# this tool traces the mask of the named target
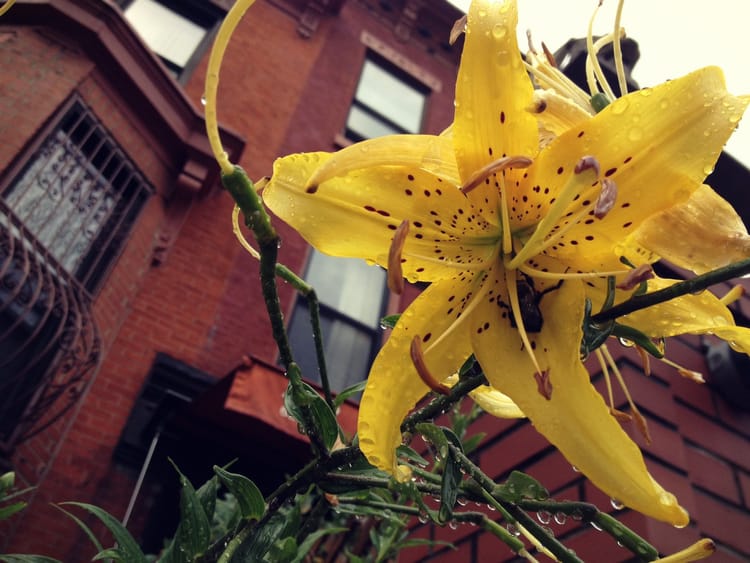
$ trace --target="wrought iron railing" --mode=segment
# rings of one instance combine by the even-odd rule
[[[100,359],[100,338],[92,314],[91,297],[81,284],[61,265],[15,214],[4,200],[0,197],[0,456],[7,458],[17,445],[50,426],[69,410],[80,398]]]

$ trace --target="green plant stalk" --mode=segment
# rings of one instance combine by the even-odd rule
[[[680,297],[688,294],[702,291],[713,285],[727,281],[750,273],[750,258],[749,258],[706,273],[653,292],[635,296],[624,302],[591,316],[591,321],[595,323],[603,323],[648,307]]]
[[[412,432],[417,423],[432,419],[448,410],[452,405],[460,400],[471,391],[484,384],[487,384],[485,376],[475,376],[462,379],[451,388],[449,395],[436,397],[423,407],[413,412],[405,418],[401,426],[401,432]]]
[[[494,499],[493,505],[500,509],[504,517],[510,522],[520,524],[563,563],[583,563],[572,552],[555,538],[551,536],[523,511],[518,506],[503,501],[496,496],[495,491],[497,486],[494,481],[490,478],[459,449],[449,442],[451,452],[462,467],[482,488],[486,494],[487,500]]]

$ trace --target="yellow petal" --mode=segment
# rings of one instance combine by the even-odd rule
[[[676,265],[700,274],[750,257],[750,237],[742,220],[730,204],[707,185],[702,185],[688,200],[648,219],[633,235],[635,241]]]
[[[539,393],[534,375],[535,369],[521,343],[517,330],[497,314],[498,306],[488,300],[484,309],[477,309],[471,320],[477,328],[471,330],[474,352],[491,385],[511,397],[532,422],[534,426],[600,489],[630,507],[654,518],[682,526],[687,524],[688,516],[672,494],[665,491],[648,473],[640,451],[610,414],[608,407],[592,385],[589,376],[579,358],[584,297],[583,283],[568,279],[560,288],[545,295],[541,302],[544,324],[541,332],[529,334],[531,345],[542,370],[547,370],[552,386],[551,397],[549,401]]]
[[[453,138],[461,177],[464,182],[476,171],[493,161],[505,156],[533,156],[537,153],[538,139],[536,120],[527,110],[532,100],[533,88],[522,61],[516,38],[517,8],[515,1],[475,0],[469,8],[466,37],[457,79]],[[468,194],[478,207],[487,197],[489,205],[487,219],[496,224],[497,190],[494,185],[484,184]]]
[[[400,475],[396,462],[395,449],[402,442],[400,426],[406,415],[429,389],[417,373],[408,353],[414,336],[421,339],[427,367],[438,381],[445,379],[447,374],[454,373],[472,352],[465,322],[468,317],[461,314],[471,295],[477,291],[481,278],[475,281],[468,275],[433,283],[416,299],[402,315],[388,340],[379,353],[371,369],[360,405],[358,424],[360,448],[371,464],[396,476]]]
[[[529,110],[534,115],[538,122],[543,146],[569,129],[581,125],[592,116],[587,111],[568,97],[563,96],[552,90],[535,90],[533,104]]]
[[[735,349],[741,352],[750,353],[750,328],[736,327],[730,310],[709,290],[696,295],[687,295],[623,316],[618,322],[633,327],[653,338],[670,337],[685,334],[713,334],[727,341]],[[678,281],[659,278],[648,280],[649,292],[668,287]]]
[[[275,161],[273,175],[263,193],[263,200],[273,212],[299,232],[309,243],[322,252],[336,256],[362,258],[387,268],[389,249],[396,229],[405,219],[411,223],[402,254],[402,272],[409,281],[430,281],[452,276],[458,271],[470,268],[480,269],[497,255],[498,228],[491,229],[456,186],[418,167],[398,166],[376,166],[346,171],[342,176],[331,176],[328,170],[322,175],[328,179],[313,186],[309,181],[336,156],[325,153],[307,153],[288,156]]]
[[[487,385],[481,385],[470,393],[471,398],[486,412],[498,418],[525,418],[525,416],[515,403],[506,395]],[[454,374],[443,382],[447,385],[452,386],[456,384],[459,380],[458,375]]]
[[[614,250],[650,216],[688,199],[711,170],[722,148],[745,109],[749,99],[734,97],[726,92],[722,71],[715,67],[708,67],[650,89],[638,91],[615,101],[581,127],[569,130],[544,149],[529,170],[529,185],[550,189],[549,197],[555,197],[563,185],[570,181],[575,163],[584,155],[592,155],[600,161],[602,174],[617,184],[618,194],[614,208],[601,220],[589,216],[565,234],[555,250],[556,255],[573,269],[587,270],[594,266],[608,264]],[[587,202],[595,201],[601,188],[597,184],[584,191],[570,209],[574,214]]]
[[[344,176],[351,171],[380,166],[399,166],[423,169],[454,185],[459,185],[460,181],[451,136],[413,135],[393,135],[366,140],[349,146],[339,151],[314,171],[312,177],[308,179],[308,186],[316,186],[329,179]]]

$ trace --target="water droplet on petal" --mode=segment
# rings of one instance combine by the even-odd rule
[[[506,25],[498,23],[493,27],[492,31],[492,35],[497,39],[502,39],[506,36],[508,31]]]
[[[618,499],[612,498],[611,497],[610,502],[611,506],[616,510],[620,510],[624,509],[624,504],[620,501]]]

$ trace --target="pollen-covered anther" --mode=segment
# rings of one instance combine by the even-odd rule
[[[404,287],[404,281],[402,269],[402,252],[409,230],[409,220],[404,220],[395,231],[389,251],[387,284],[390,290],[396,294],[400,295],[403,291]]]
[[[553,388],[551,381],[549,377],[549,370],[545,370],[540,372],[535,372],[534,375],[536,381],[539,394],[543,396],[546,400],[551,400]]]
[[[487,178],[493,174],[508,168],[526,168],[532,164],[533,160],[525,156],[518,155],[516,156],[503,157],[488,164],[475,172],[460,189],[465,194],[476,188]]]
[[[632,415],[636,425],[636,427],[643,437],[647,445],[650,445],[652,442],[647,422],[644,416],[636,408],[632,408]]]
[[[527,108],[527,111],[534,114],[540,114],[544,112],[547,108],[548,104],[545,98],[544,93],[539,91],[540,90],[535,90],[532,102]]]
[[[617,196],[617,187],[615,182],[609,178],[603,178],[601,181],[601,190],[594,207],[594,216],[598,219],[603,219],[614,206]]]
[[[462,17],[455,21],[453,26],[449,35],[449,44],[453,45],[463,33],[465,33],[467,25],[467,15],[462,16]]]
[[[623,290],[631,290],[638,286],[643,282],[654,278],[653,267],[649,264],[643,264],[629,271],[625,279],[616,285],[617,288]]]
[[[612,416],[621,423],[631,422],[633,418],[630,414],[617,409],[611,406],[609,410]]]
[[[580,174],[585,171],[590,170],[594,170],[597,180],[601,174],[601,168],[598,160],[595,156],[588,155],[581,158],[576,164],[574,168],[575,174]]]
[[[553,68],[557,68],[558,66],[555,59],[553,54],[549,49],[543,41],[542,43],[541,43],[544,54],[548,62]]]
[[[421,380],[432,390],[443,395],[449,395],[450,391],[449,387],[437,381],[427,367],[421,345],[421,340],[419,336],[415,336],[411,342],[410,351],[411,360]]]

